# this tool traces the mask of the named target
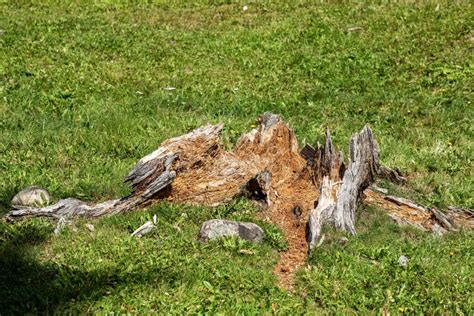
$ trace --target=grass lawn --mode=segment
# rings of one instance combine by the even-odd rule
[[[384,165],[401,168],[409,174],[408,188],[387,187],[428,205],[474,207],[474,74],[474,4],[468,0],[438,4],[317,3],[301,1],[253,2],[237,4],[223,1],[159,1],[154,5],[129,5],[114,1],[92,4],[65,3],[31,5],[18,1],[0,3],[0,214],[9,210],[11,197],[22,188],[34,184],[47,188],[56,199],[72,196],[94,202],[122,196],[130,192],[122,179],[138,159],[156,149],[163,140],[189,131],[208,122],[225,122],[224,141],[230,148],[241,133],[253,128],[257,116],[266,111],[282,114],[298,135],[301,145],[323,139],[325,127],[331,128],[334,142],[347,153],[349,135],[369,123],[381,147],[381,159]],[[380,313],[384,311],[438,314],[442,312],[468,314],[474,309],[474,235],[469,231],[438,238],[390,223],[379,210],[363,206],[359,210],[358,233],[345,248],[330,241],[308,257],[308,266],[298,273],[294,294],[277,288],[272,269],[286,241],[276,228],[261,222],[267,233],[267,242],[257,246],[230,239],[203,245],[195,241],[200,224],[211,217],[254,220],[256,211],[247,201],[237,199],[229,205],[216,208],[199,208],[181,205],[161,204],[140,212],[93,221],[95,232],[88,232],[82,219],[56,237],[52,235],[53,223],[36,218],[11,225],[0,221],[0,314],[49,313],[220,313],[225,314]],[[159,217],[159,227],[151,236],[138,240],[129,237],[131,231],[155,214]],[[411,259],[405,269],[396,262],[402,253]],[[240,254],[241,249],[251,250],[253,254]]]

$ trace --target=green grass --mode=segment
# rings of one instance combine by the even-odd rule
[[[248,12],[228,1],[163,2],[153,5],[133,5],[111,1],[91,5],[72,3],[30,5],[25,2],[2,2],[0,18],[0,172],[0,213],[9,210],[11,197],[22,188],[34,184],[47,188],[56,199],[72,196],[95,202],[129,193],[122,179],[135,162],[170,137],[179,135],[208,122],[225,122],[224,141],[229,148],[241,133],[252,128],[258,115],[266,111],[282,114],[293,127],[302,145],[322,140],[325,127],[330,127],[336,144],[347,152],[348,137],[369,123],[381,147],[383,164],[400,168],[410,174],[407,194],[429,205],[444,207],[451,204],[474,207],[473,50],[474,8],[471,2],[382,5],[378,2],[317,4],[301,1],[250,2]],[[313,269],[299,273],[296,295],[277,289],[271,271],[284,242],[276,229],[266,224],[265,229],[272,238],[259,247],[228,240],[201,246],[195,239],[200,222],[212,217],[253,219],[255,210],[241,200],[220,209],[205,209],[161,204],[145,212],[96,221],[96,233],[87,232],[83,222],[76,222],[77,232],[68,229],[58,237],[51,236],[52,224],[38,219],[12,225],[0,223],[0,313],[49,312],[195,312],[272,313],[272,307],[284,314],[294,313],[383,311],[440,313],[445,311],[469,313],[473,306],[472,233],[465,232],[438,239],[391,226],[375,210],[361,209],[360,234],[344,248],[328,246],[313,254],[308,261]],[[131,230],[157,212],[161,227],[151,236],[138,241],[128,237]],[[406,270],[395,263],[402,253],[411,258]],[[237,251],[243,247],[256,253],[247,257]],[[351,26],[362,26],[361,32],[346,32]],[[181,233],[171,227],[179,220]]]

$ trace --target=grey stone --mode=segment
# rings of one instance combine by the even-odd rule
[[[29,207],[44,207],[50,203],[50,196],[47,190],[41,188],[37,186],[32,186],[22,190],[13,197],[11,203],[14,208]]]
[[[408,265],[409,259],[405,256],[403,255],[399,257],[398,262],[400,266],[405,267]]]
[[[258,243],[263,241],[264,233],[262,228],[257,225],[253,223],[247,222],[241,222],[226,220],[215,219],[204,222],[201,228],[199,236],[199,240],[203,242],[207,242],[211,239],[222,237],[230,236],[237,237],[249,241]]]

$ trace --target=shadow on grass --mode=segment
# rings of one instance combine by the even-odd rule
[[[114,268],[88,271],[57,264],[53,262],[40,262],[37,257],[37,247],[46,241],[51,235],[51,226],[39,225],[34,223],[25,225],[16,230],[7,224],[0,222],[0,315],[52,314],[70,309],[70,304],[81,301],[86,301],[91,304],[112,292],[114,288],[138,282],[143,283],[149,282],[149,275],[144,275],[135,271],[124,273]],[[155,271],[164,282],[180,278],[171,271]]]

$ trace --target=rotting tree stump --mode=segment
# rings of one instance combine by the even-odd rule
[[[28,208],[13,210],[6,217],[11,220],[28,216],[43,216],[61,219],[79,216],[92,218],[111,215],[143,207],[164,200],[181,203],[214,206],[225,203],[234,197],[243,194],[261,204],[263,211],[259,213],[262,218],[281,227],[288,241],[288,251],[280,253],[281,259],[274,269],[283,287],[290,287],[293,274],[304,262],[308,252],[322,242],[321,229],[326,224],[333,225],[336,229],[355,234],[355,211],[361,200],[382,207],[398,224],[407,224],[440,234],[461,227],[473,228],[474,221],[473,210],[452,208],[444,213],[432,208],[427,208],[405,199],[387,195],[380,191],[368,188],[377,177],[384,177],[399,184],[405,180],[399,172],[379,165],[379,148],[369,127],[365,126],[360,133],[353,134],[350,140],[348,164],[344,163],[342,152],[335,151],[328,129],[324,145],[311,146],[307,144],[301,151],[294,133],[280,117],[271,113],[265,113],[258,118],[259,126],[240,137],[232,151],[225,151],[220,139],[223,124],[202,126],[189,133],[163,142],[157,150],[141,159],[124,180],[131,185],[132,192],[129,196],[92,205],[73,198],[64,199],[53,205],[41,208]]]

